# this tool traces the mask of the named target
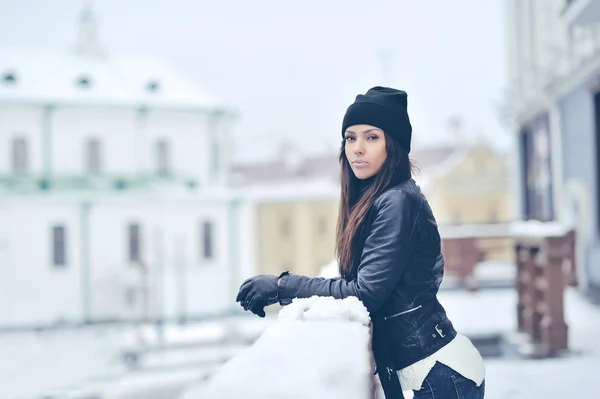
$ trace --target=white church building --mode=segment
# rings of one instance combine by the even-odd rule
[[[233,155],[228,145],[237,113],[204,93],[193,83],[156,58],[110,56],[98,42],[96,22],[91,8],[85,8],[79,20],[79,36],[74,51],[65,55],[0,49],[0,329],[126,320],[191,318],[232,308],[241,274],[236,268],[239,204],[229,193],[226,176]]]

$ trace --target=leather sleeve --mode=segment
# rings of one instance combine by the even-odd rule
[[[361,300],[369,312],[373,313],[380,308],[391,294],[402,276],[414,248],[416,239],[414,233],[421,209],[422,203],[421,199],[398,189],[393,189],[386,192],[375,201],[376,214],[365,241],[356,278],[350,281],[339,278],[335,279],[315,278],[291,274],[284,276],[280,282],[279,291],[280,304],[285,305],[290,304],[293,298],[306,298],[314,295],[321,296],[331,296],[339,300],[353,295]]]

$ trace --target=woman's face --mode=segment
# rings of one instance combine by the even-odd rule
[[[384,132],[380,129],[370,125],[354,125],[347,128],[345,132],[345,155],[355,175],[359,179],[366,179],[372,177],[380,170],[386,159],[387,155],[385,137]]]

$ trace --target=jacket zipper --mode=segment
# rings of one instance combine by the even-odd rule
[[[399,316],[415,311],[423,307],[422,306],[422,305],[417,306],[417,307],[404,311],[388,316],[384,317],[384,320],[386,320]]]

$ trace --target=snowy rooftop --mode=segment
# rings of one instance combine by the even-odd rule
[[[276,184],[257,184],[243,187],[239,187],[233,190],[235,196],[246,200],[260,202],[276,202],[283,201],[285,202],[300,201],[337,200],[340,195],[340,189],[338,183],[326,178],[313,178],[283,182]]]
[[[112,55],[99,59],[83,57],[73,54],[54,54],[20,50],[7,48],[0,51],[0,103],[18,104],[63,105],[90,105],[128,107],[152,107],[174,109],[217,109],[224,106],[163,60],[147,56],[118,56]]]
[[[311,156],[301,153],[299,149],[288,144],[281,147],[281,157],[264,162],[241,163],[233,166],[232,173],[235,184],[239,186],[270,185],[291,182],[298,182],[319,180],[332,182],[339,186],[340,166],[337,153],[331,153]],[[439,146],[417,146],[411,153],[411,159],[416,162],[419,169],[423,171],[417,174],[417,180],[423,182],[426,178],[423,172],[430,172],[438,167],[439,163],[449,158],[459,150],[450,146]]]

